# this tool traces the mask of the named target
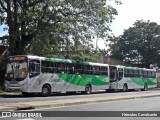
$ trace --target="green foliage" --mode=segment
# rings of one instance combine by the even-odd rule
[[[117,11],[112,6],[106,4],[111,0],[50,0],[11,0],[5,1],[7,0],[0,0],[0,18],[1,24],[6,24],[8,27],[9,36],[6,36],[5,39],[9,45],[9,49],[13,55],[16,54],[25,54],[29,53],[39,55],[47,56],[51,56],[59,53],[63,47],[67,51],[80,51],[77,48],[77,43],[87,47],[92,43],[92,40],[97,32],[98,38],[104,38],[108,35],[109,27],[109,23],[113,21],[114,15],[117,15]],[[113,0],[116,4],[120,4],[120,0]],[[1,40],[5,38],[0,37]],[[69,54],[66,56],[70,56]]]
[[[123,35],[122,35],[118,37],[114,37],[110,38],[111,42],[110,44],[111,50],[110,48],[111,56],[114,58],[127,62],[135,64],[140,64],[146,66],[144,67],[149,67],[150,64],[159,64],[160,66],[160,60],[159,62],[160,56],[160,25],[154,22],[140,20],[140,21],[135,22],[133,27],[131,27],[128,29],[124,31]]]
[[[111,0],[0,0],[0,25],[4,24],[8,27],[5,28],[6,31],[8,28],[8,35],[0,36],[0,40],[4,45],[9,47],[9,53],[6,57],[10,55],[25,54],[32,54],[42,56],[51,57],[56,55],[61,58],[69,58],[82,61],[97,61],[100,56],[99,53],[94,52],[93,49],[92,40],[96,34],[98,38],[106,38],[110,29],[109,26],[117,12],[112,6],[107,4]],[[3,83],[5,71],[5,65],[4,61],[0,61],[0,84]],[[113,0],[117,5],[122,3],[118,0]]]
[[[3,90],[3,85],[4,84],[0,83],[0,93],[1,93],[5,92]]]
[[[2,90],[3,85],[2,87],[3,83],[4,85],[4,81],[5,69],[5,62],[1,60],[3,59],[0,58],[0,93]]]

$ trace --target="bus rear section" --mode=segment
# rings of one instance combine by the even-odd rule
[[[152,69],[140,68],[134,67],[118,66],[110,66],[110,90],[121,90],[125,91],[139,89],[144,90],[148,90],[148,88],[153,88],[157,87],[157,81],[156,74],[156,70]]]

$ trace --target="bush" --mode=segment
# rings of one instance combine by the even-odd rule
[[[4,92],[3,91],[3,87],[2,86],[4,85],[0,84],[0,93]]]
[[[2,92],[2,89],[4,84],[5,70],[5,62],[1,60],[0,61],[0,92]]]

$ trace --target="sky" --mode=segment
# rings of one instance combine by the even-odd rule
[[[5,25],[0,25],[0,37],[8,33],[6,32],[8,31],[5,31],[3,30],[4,26]]]
[[[118,5],[114,5],[114,7],[118,10],[118,14],[119,15],[115,16],[115,19],[111,25],[112,32],[117,36],[123,34],[124,29],[127,29],[132,26],[135,21],[136,23],[136,20],[143,20],[141,19],[148,21],[146,20],[150,20],[152,22],[158,22],[156,23],[160,24],[160,0],[121,0],[122,4],[117,6]]]
[[[135,21],[136,23],[136,20],[140,20],[142,19],[148,21],[146,20],[150,20],[152,22],[158,22],[156,23],[160,24],[160,0],[121,0],[122,4],[121,5],[117,5],[113,4],[113,6],[117,9],[118,13],[118,14],[115,18],[111,24],[112,33],[116,36],[123,34],[124,29],[127,29],[132,26]],[[105,45],[103,40],[99,40],[98,42],[98,46],[102,48],[105,48]],[[4,26],[0,26],[0,36],[1,36],[7,33],[5,32],[4,32],[2,28]]]
[[[116,36],[122,35],[124,31],[124,29],[128,29],[128,28],[133,26],[134,22],[136,22],[136,20],[142,20],[142,19],[146,21],[149,20],[152,22],[155,22],[159,24],[160,26],[160,0],[121,0],[122,4],[120,5],[111,4],[113,7],[117,9],[118,13],[118,14],[113,21],[110,26],[113,34]],[[98,47],[100,48],[107,49],[105,45],[103,40],[99,40],[98,43]]]

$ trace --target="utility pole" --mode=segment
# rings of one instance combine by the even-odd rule
[[[98,51],[98,30],[96,30],[96,51]]]
[[[97,23],[96,30],[96,51],[98,51],[98,30],[99,26],[98,28],[98,23]],[[96,13],[97,22],[98,20],[99,20],[98,15],[98,13]]]

